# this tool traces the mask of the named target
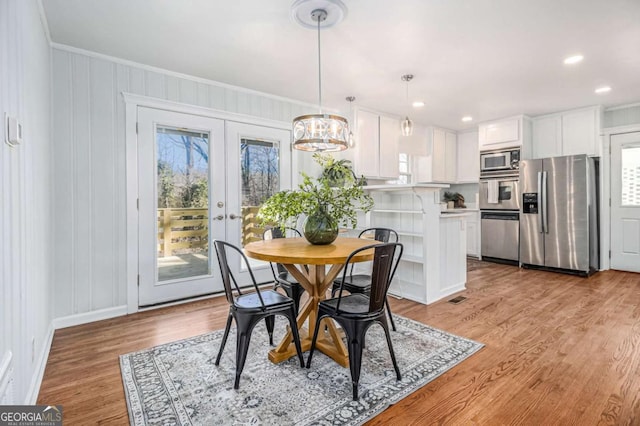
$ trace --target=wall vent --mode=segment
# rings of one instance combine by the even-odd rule
[[[6,351],[3,356],[0,362],[0,405],[14,405],[13,388],[14,385],[13,376],[12,353],[10,351]]]

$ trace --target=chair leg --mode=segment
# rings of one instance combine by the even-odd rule
[[[299,311],[300,302],[302,295],[305,291],[303,287],[300,285],[294,285],[291,289],[291,293],[290,297],[293,299],[295,308],[296,317]]]
[[[269,343],[272,347],[274,345],[273,338],[273,333],[275,321],[275,316],[271,315],[266,317],[265,318],[266,327],[268,332],[269,338]]]
[[[355,327],[352,327],[353,335],[351,336],[347,333],[349,341],[349,359],[352,382],[353,400],[355,401],[359,399],[358,390],[360,371],[361,373],[361,365],[363,349],[363,337],[366,332],[366,328],[356,324]]]
[[[305,367],[302,351],[299,334],[296,321],[297,309],[293,306],[287,315],[287,317],[289,320],[294,342],[299,359],[301,368]]]
[[[388,326],[386,319],[383,315],[380,322],[385,332],[386,338],[390,353],[393,365],[397,376],[397,380],[401,380],[401,374],[398,366],[393,348],[390,334]]]
[[[221,343],[221,345],[216,359],[215,364],[217,367],[219,365],[224,348],[226,344],[230,329],[231,324],[233,318],[231,313],[229,313],[225,329]]]
[[[251,334],[256,321],[240,315],[236,318],[237,328],[237,337],[236,360],[236,368],[234,389],[238,389],[240,378],[246,359],[250,342]]]
[[[312,357],[315,350],[316,343],[320,325],[321,321],[324,317],[324,316],[317,318],[315,326],[314,331],[313,337],[308,359],[307,358],[307,363],[306,368],[310,368]]]
[[[385,300],[386,310],[388,314],[393,331],[397,331],[395,323],[393,319],[392,314],[388,300],[388,298]]]

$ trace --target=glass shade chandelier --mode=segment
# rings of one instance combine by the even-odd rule
[[[407,113],[404,120],[403,119],[401,123],[401,131],[403,136],[411,136],[413,133],[413,122],[409,118]],[[410,74],[406,74],[401,77],[402,81],[406,81],[406,97],[407,109],[409,104],[409,83],[413,78],[414,76]]]
[[[322,113],[322,95],[320,35],[321,27],[321,23],[326,21],[328,14],[326,10],[318,7],[311,12],[311,20],[317,24],[318,64],[318,95],[319,113],[304,115],[297,117],[293,120],[293,132],[294,142],[293,147],[298,150],[309,151],[334,152],[344,150],[348,148],[349,133],[350,133],[347,119],[338,115],[326,114]]]

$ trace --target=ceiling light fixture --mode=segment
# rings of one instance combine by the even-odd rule
[[[350,148],[354,148],[355,146],[355,138],[353,133],[351,127],[349,128],[348,141],[348,147]],[[356,98],[353,96],[349,96],[345,98],[349,103],[349,117],[352,121],[353,119],[353,111],[352,106],[353,100],[354,102]]]
[[[414,101],[412,104],[413,107],[416,108],[424,107],[425,103],[422,101]]]
[[[413,132],[413,122],[409,119],[408,114],[401,123],[401,131],[403,136],[411,136]],[[406,97],[407,105],[409,102],[409,82],[415,77],[411,74],[406,74],[401,77],[401,80],[406,82]]]
[[[573,55],[568,57],[564,59],[564,64],[569,65],[571,65],[576,64],[580,62],[584,59],[583,55],[577,54],[578,55]]]
[[[596,94],[602,94],[607,93],[611,91],[611,87],[607,86],[603,86],[603,87],[596,88],[595,91]]]
[[[469,122],[473,120],[474,119],[470,116],[464,116],[463,118],[462,116],[462,121],[465,122]]]
[[[321,49],[320,37],[321,27],[331,27],[343,19],[347,7],[339,0],[298,0],[292,6],[292,16],[298,23],[307,28],[317,28],[318,60],[318,99],[319,113],[299,116],[293,120],[293,132],[294,140],[293,147],[299,150],[329,152],[346,150],[348,146],[349,128],[347,119],[338,115],[326,114],[322,112]]]

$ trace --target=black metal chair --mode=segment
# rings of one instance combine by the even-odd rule
[[[353,257],[364,250],[374,249],[373,269],[371,279],[371,288],[368,295],[357,293],[343,296],[343,287],[339,288],[339,297],[320,302],[312,343],[306,367],[310,368],[321,321],[324,317],[329,317],[335,320],[342,327],[346,334],[348,344],[349,360],[354,401],[358,399],[358,384],[361,368],[362,355],[366,333],[370,326],[376,323],[380,324],[384,330],[392,361],[396,374],[397,380],[401,380],[401,374],[396,361],[385,312],[385,303],[388,289],[394,272],[402,255],[403,247],[401,243],[386,243],[377,245],[370,245],[354,251],[348,258],[345,264],[343,278],[347,275],[347,269]]]
[[[283,289],[288,296],[294,300],[296,312],[299,312],[300,300],[305,290],[299,283],[287,270],[282,264],[277,263],[275,267],[273,263],[270,263],[271,268],[275,282],[274,290],[279,287]],[[263,234],[263,240],[266,240],[280,238],[287,238],[280,227],[266,229]],[[289,231],[298,237],[302,237],[302,235],[296,228],[286,228],[285,231]]]
[[[352,263],[348,276],[334,280],[331,293],[333,298],[343,282],[344,284],[343,289],[353,294],[358,293],[367,295],[371,287],[371,276],[366,274],[353,274],[353,269],[354,265]],[[386,228],[369,228],[364,230],[359,234],[359,238],[363,238],[367,234],[373,233],[373,239],[384,243],[393,242],[398,242],[398,233],[392,229]],[[384,300],[393,331],[397,331],[392,315],[388,300]]]
[[[264,318],[269,335],[270,344],[273,345],[274,315],[282,315],[288,318],[292,332],[301,367],[305,367],[296,321],[297,313],[292,299],[273,290],[261,291],[258,286],[247,259],[243,252],[235,246],[224,241],[214,240],[214,245],[220,267],[227,300],[229,302],[230,308],[225,330],[215,365],[219,364],[230,330],[232,319],[236,320],[237,334],[236,367],[234,389],[238,389],[240,378],[247,356],[251,334],[255,325]],[[238,253],[243,260],[249,272],[255,292],[242,293],[229,267],[227,250]],[[236,296],[232,287],[232,281],[235,288]]]

